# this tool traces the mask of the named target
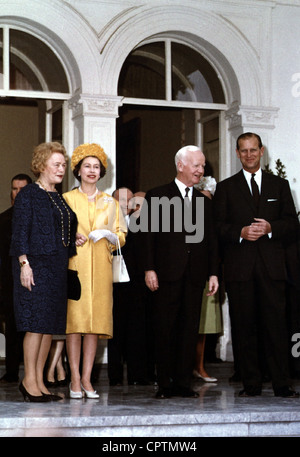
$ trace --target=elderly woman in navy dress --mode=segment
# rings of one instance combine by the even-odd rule
[[[17,330],[25,333],[23,346],[24,350],[24,378],[19,387],[25,401],[42,402],[61,399],[61,397],[51,394],[46,387],[43,380],[43,370],[49,351],[53,334],[64,334],[66,327],[67,295],[67,277],[68,259],[76,254],[75,242],[76,238],[77,220],[76,216],[62,197],[57,191],[55,186],[61,183],[65,173],[67,158],[65,149],[59,142],[41,143],[34,149],[31,167],[32,171],[37,178],[36,182],[28,185],[18,194],[14,207],[11,252],[13,259],[14,291],[14,306]]]

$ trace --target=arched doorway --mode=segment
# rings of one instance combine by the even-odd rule
[[[40,142],[52,140],[63,141],[63,117],[64,103],[70,96],[69,82],[62,63],[50,47],[38,37],[31,33],[28,33],[16,26],[3,25],[0,29],[0,131],[1,140],[0,151],[2,162],[6,164],[0,171],[2,190],[0,197],[0,211],[5,210],[10,204],[9,196],[10,192],[10,179],[18,173],[24,173],[31,174],[30,167],[32,150]]]
[[[119,112],[117,127],[116,167],[117,171],[116,181],[117,187],[126,186],[135,191],[145,191],[174,178],[174,155],[179,148],[188,144],[197,144],[203,149],[212,175],[219,180],[219,120],[220,112],[226,109],[225,96],[219,77],[210,63],[192,47],[173,39],[152,39],[133,50],[127,58],[121,70],[118,87],[118,95],[124,96],[123,105]]]

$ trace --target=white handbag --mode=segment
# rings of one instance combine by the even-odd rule
[[[116,255],[113,256],[112,264],[113,280],[114,283],[125,282],[129,282],[130,280],[126,265],[122,254],[120,244],[118,238],[117,243],[117,250]]]

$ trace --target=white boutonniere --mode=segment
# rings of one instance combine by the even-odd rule
[[[202,177],[198,185],[194,186],[200,190],[205,190],[209,191],[212,195],[214,195],[216,188],[216,183],[217,185],[215,178],[214,178],[210,176],[205,176],[207,177]]]

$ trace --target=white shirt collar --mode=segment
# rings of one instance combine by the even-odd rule
[[[258,186],[260,191],[261,191],[262,172],[261,168],[260,167],[259,170],[258,169],[256,173],[255,171],[255,178],[254,178]],[[250,189],[251,189],[251,184],[250,182],[252,175],[253,174],[243,169],[243,172],[246,180]]]
[[[191,187],[187,186],[179,180],[177,179],[179,178],[175,178],[175,182],[177,185],[183,198],[185,197],[185,191],[186,187],[189,187],[189,190],[190,188],[189,197],[191,199],[193,192],[193,186],[191,186]]]

